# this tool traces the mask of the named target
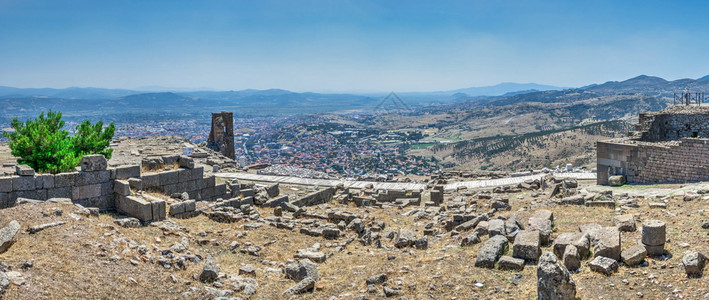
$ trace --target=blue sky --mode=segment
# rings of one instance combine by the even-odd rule
[[[0,85],[22,87],[79,87],[134,88],[153,86],[228,90],[281,88],[296,91],[429,91],[491,85],[503,82],[532,82],[570,87],[630,78],[642,74],[659,76],[667,79],[696,78],[709,74],[709,24],[702,16],[709,8],[705,1],[496,1],[293,1],[66,1],[0,0]]]

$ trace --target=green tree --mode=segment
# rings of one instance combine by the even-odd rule
[[[93,126],[89,120],[86,120],[78,125],[77,124],[75,136],[72,138],[73,150],[79,157],[90,154],[102,154],[108,159],[110,159],[112,155],[113,149],[108,147],[115,133],[115,126],[113,122],[109,124],[106,128],[103,128],[104,122],[98,121]]]
[[[57,173],[71,170],[78,165],[82,156],[90,154],[101,154],[110,159],[113,150],[108,147],[115,131],[115,125],[112,123],[104,129],[101,120],[93,125],[87,120],[78,125],[75,137],[70,137],[68,131],[62,129],[66,123],[61,120],[62,113],[50,111],[45,115],[43,111],[37,119],[21,122],[14,118],[10,126],[16,131],[12,132],[3,132],[4,136],[10,140],[9,145],[12,155],[19,157],[18,163],[28,165],[39,172]]]
[[[19,157],[18,163],[28,165],[34,169],[41,172],[46,172],[57,173],[70,170],[77,165],[80,159],[72,150],[73,146],[71,140],[68,135],[68,131],[62,129],[65,123],[61,119],[62,114],[59,112],[54,112],[50,110],[46,115],[42,112],[37,119],[20,122],[17,118],[13,118],[11,125],[15,132],[3,132],[3,135],[9,139],[9,144],[12,155]]]

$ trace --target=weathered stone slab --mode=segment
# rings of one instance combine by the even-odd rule
[[[497,261],[502,255],[506,251],[508,244],[508,239],[504,236],[500,235],[496,235],[487,240],[483,245],[478,253],[478,255],[475,264],[476,267],[488,268],[492,269]]]
[[[286,278],[291,279],[295,281],[300,281],[308,277],[310,277],[316,280],[320,279],[317,269],[317,265],[308,259],[302,259],[298,261],[290,264],[285,267],[284,271]]]
[[[125,196],[129,196],[131,193],[130,186],[128,182],[129,181],[121,180],[115,180],[114,183],[114,192],[120,195]]]
[[[140,178],[140,166],[136,165],[134,166],[125,166],[117,167],[115,170],[115,178],[118,179]]]
[[[24,164],[20,165],[16,165],[15,167],[16,169],[15,173],[20,176],[31,176],[35,175],[35,170],[33,169],[28,165]]]
[[[174,170],[170,170],[172,171],[166,171],[158,173],[159,175],[159,182],[161,186],[168,185],[176,184],[179,182],[178,179],[178,171]]]
[[[596,232],[595,237],[593,241],[594,249],[593,254],[595,258],[600,256],[610,258],[616,261],[620,260],[621,246],[620,233],[616,227],[606,227],[601,229]]]
[[[636,229],[635,222],[634,218],[632,214],[625,214],[623,215],[615,216],[613,219],[613,223],[615,227],[617,227],[619,231],[630,232],[634,232]]]
[[[618,262],[614,259],[603,256],[596,256],[592,261],[588,262],[588,265],[592,271],[598,272],[607,275],[611,275],[612,273],[617,271],[618,267]]]
[[[528,220],[528,226],[527,230],[534,230],[539,231],[540,235],[540,240],[543,245],[549,244],[552,230],[552,222],[546,218],[530,217]]]
[[[14,221],[9,222],[6,226],[0,229],[0,254],[6,252],[14,242],[14,238],[17,233],[21,228],[20,224],[16,220],[12,220]]]
[[[116,200],[116,208],[121,212],[127,215],[138,219],[143,222],[152,221],[152,206],[150,203],[139,197],[131,196],[126,196],[124,197],[118,197]]]
[[[580,262],[581,262],[579,253],[577,248],[573,245],[567,245],[564,251],[562,258],[563,263],[565,267],[569,270],[578,270],[580,267]]]
[[[413,232],[409,230],[405,229],[400,229],[397,236],[397,239],[394,245],[395,247],[400,248],[412,246],[416,240],[416,234]]]
[[[488,222],[488,233],[490,237],[496,236],[497,235],[501,235],[506,236],[506,232],[505,221],[500,219],[494,219],[489,221]]]
[[[300,199],[293,201],[290,203],[297,206],[310,206],[325,203],[331,201],[335,191],[334,188],[327,188],[322,190],[311,193],[305,196]]]
[[[499,259],[498,264],[498,269],[503,270],[511,270],[520,271],[524,269],[525,261],[524,259],[516,258],[508,256],[503,256]]]
[[[13,191],[25,191],[32,190],[36,189],[35,180],[34,176],[14,176],[16,177],[12,177],[12,187]]]
[[[94,184],[92,185],[80,186],[76,186],[72,188],[72,200],[77,200],[91,198],[98,197],[102,195],[102,188],[101,184]]]
[[[152,188],[156,188],[160,186],[159,177],[159,173],[150,172],[146,172],[146,173],[141,174],[142,188],[143,190],[147,190]]]
[[[540,235],[538,231],[534,230],[523,230],[518,232],[514,241],[513,248],[513,257],[523,259],[523,260],[532,262],[537,261],[541,254],[540,243]]]
[[[107,169],[107,161],[104,156],[99,154],[89,155],[83,156],[80,163],[81,169],[83,172],[100,171]]]
[[[556,238],[553,250],[557,257],[561,258],[565,250],[568,245],[572,245],[576,247],[581,258],[588,256],[589,251],[590,247],[590,239],[588,233],[582,232],[574,232],[572,233],[562,233]]]
[[[682,264],[688,277],[701,277],[705,265],[706,257],[702,254],[696,251],[689,250],[684,253],[682,260]]]
[[[0,177],[0,193],[8,193],[13,191],[12,184],[12,177]]]
[[[631,266],[641,264],[646,257],[647,256],[647,252],[644,246],[640,245],[636,245],[622,251],[621,256],[622,260],[626,265]]]
[[[55,188],[64,187],[71,187],[75,185],[75,181],[76,177],[78,174],[78,172],[69,172],[67,173],[60,173],[55,175]]]

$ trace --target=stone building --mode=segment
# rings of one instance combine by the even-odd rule
[[[233,112],[222,112],[218,113],[212,113],[212,118],[211,129],[206,146],[221,153],[225,156],[231,159],[235,158],[234,138],[233,127]]]
[[[703,181],[709,180],[709,107],[686,105],[670,106],[658,112],[640,114],[636,131],[630,133],[628,137],[597,142],[597,184],[608,184],[608,177],[616,175],[625,176],[627,183],[649,183]]]

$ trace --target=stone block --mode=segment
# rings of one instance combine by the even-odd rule
[[[689,250],[685,252],[682,258],[682,264],[688,277],[701,277],[707,258],[702,254],[696,251]]]
[[[277,197],[280,193],[279,185],[277,182],[276,184],[268,185],[265,189],[267,193],[269,198]]]
[[[21,176],[31,176],[35,175],[35,170],[33,169],[28,165],[23,164],[21,165],[16,165],[15,167],[16,169],[15,174]]]
[[[203,178],[204,172],[204,167],[196,167],[191,170],[192,176],[192,180],[200,180]]]
[[[535,230],[539,231],[540,235],[540,240],[543,245],[549,244],[552,230],[552,222],[546,218],[530,217],[528,220],[528,226],[527,230]]]
[[[602,256],[598,256],[588,263],[588,265],[592,271],[598,272],[607,275],[611,275],[612,273],[617,271],[618,267],[618,262],[614,259]]]
[[[60,173],[55,175],[55,188],[66,187],[71,187],[75,185],[76,176],[78,175],[78,172],[70,172],[66,173]]]
[[[284,196],[274,199],[271,200],[263,204],[265,205],[262,206],[269,207],[278,207],[282,205],[283,203],[288,202],[288,196]]]
[[[114,192],[114,181],[110,181],[102,183],[101,184],[101,195],[103,196],[108,195],[112,195]]]
[[[508,256],[503,256],[499,259],[498,264],[498,269],[503,270],[508,270],[521,271],[524,269],[525,261],[524,259],[521,259]]]
[[[506,237],[502,235],[496,235],[487,240],[482,246],[478,254],[475,264],[476,267],[488,268],[492,269],[497,261],[502,255],[506,250],[508,246],[508,241]]]
[[[251,197],[255,195],[255,193],[253,189],[242,189],[241,192],[241,196],[244,197]]]
[[[488,232],[490,237],[496,236],[497,235],[501,235],[506,236],[506,232],[505,221],[500,219],[494,219],[489,221],[488,222]]]
[[[126,196],[124,197],[118,197],[116,200],[116,208],[121,212],[129,216],[134,217],[144,222],[152,220],[152,207],[151,203],[139,197],[131,196]]]
[[[177,170],[176,171],[178,175],[178,182],[180,183],[184,183],[192,180],[192,175],[190,170],[182,168],[181,168]]]
[[[117,179],[140,178],[140,166],[136,165],[134,166],[124,166],[118,167],[115,169],[116,175],[115,174],[115,179]]]
[[[161,156],[164,164],[166,165],[170,165],[178,163],[178,162],[180,155],[176,154],[166,154],[168,155],[163,155]]]
[[[223,183],[214,186],[214,197],[227,198],[231,195],[227,195],[227,187],[225,183]]]
[[[185,211],[185,207],[183,202],[178,202],[169,205],[169,212],[170,216],[172,216],[186,212]]]
[[[626,232],[634,232],[636,229],[635,221],[633,215],[631,214],[625,214],[623,215],[616,216],[613,218],[613,222],[614,226],[618,228],[618,230]]]
[[[553,250],[557,257],[561,258],[565,250],[568,245],[574,245],[577,249],[580,257],[587,257],[590,247],[590,239],[588,234],[583,232],[574,232],[572,233],[562,233],[556,238]]]
[[[164,186],[167,185],[176,184],[179,182],[178,177],[178,171],[174,170],[172,171],[167,171],[159,173],[159,181],[160,185]]]
[[[189,169],[193,169],[195,165],[194,163],[194,159],[190,157],[182,155],[178,157],[178,163],[181,168]]]
[[[149,203],[151,203],[152,213],[152,221],[158,221],[165,220],[166,216],[166,203],[163,199],[159,199],[157,200],[153,200]]]
[[[80,164],[82,171],[86,172],[107,170],[107,162],[106,158],[102,155],[98,154],[88,155],[82,157]]]
[[[211,176],[208,176],[203,178],[201,188],[204,189],[209,188],[213,188],[215,185],[215,181],[216,183],[215,177],[210,175]]]
[[[159,174],[157,173],[152,172],[148,172],[141,175],[142,185],[142,189],[145,190],[156,188],[160,186],[159,178]]]
[[[181,193],[185,191],[180,188],[181,186],[178,184],[172,184],[168,185],[162,185],[162,190],[163,194],[168,195],[176,194],[177,193]]]
[[[12,177],[12,183],[13,191],[25,191],[32,190],[36,189],[34,176],[14,176],[16,177]]]
[[[129,178],[128,181],[129,185],[132,190],[137,190],[135,191],[141,190],[143,189],[142,180],[143,179],[135,178]]]
[[[187,200],[182,202],[183,203],[185,212],[191,212],[196,210],[196,202],[193,200]]]
[[[115,181],[114,182],[114,192],[120,195],[125,196],[129,196],[131,193],[130,186],[128,182],[129,181],[121,180],[117,180]]]
[[[563,263],[565,267],[569,270],[578,270],[580,267],[580,262],[581,262],[579,253],[577,248],[573,245],[567,245],[563,253],[562,258]]]
[[[13,191],[12,184],[12,177],[0,177],[0,193],[8,193]]]
[[[621,248],[621,244],[620,233],[616,227],[606,227],[601,229],[596,232],[595,237],[593,241],[594,249],[593,253],[594,257],[605,257],[610,258],[616,261],[620,260]]]
[[[664,254],[664,244],[662,245],[647,245],[643,244],[647,252],[647,255],[650,256],[660,256]]]
[[[622,260],[626,265],[631,266],[641,264],[646,257],[647,256],[647,252],[644,246],[640,245],[635,245],[621,252],[621,256]]]
[[[200,192],[203,201],[204,200],[211,200],[214,195],[214,188],[205,188],[207,189],[202,189]]]
[[[78,173],[75,178],[75,185],[90,185],[102,183],[110,181],[110,171],[106,170],[101,171],[83,172],[83,171]]]
[[[42,174],[44,175],[39,175],[35,177],[36,180],[35,185],[39,188],[47,189],[54,188],[54,180],[55,176],[50,174]]]
[[[540,243],[540,235],[538,231],[534,230],[522,230],[517,233],[513,246],[513,257],[523,259],[526,261],[534,262],[537,261],[541,254]]]
[[[95,184],[93,185],[77,186],[72,188],[72,195],[71,199],[74,200],[85,199],[97,197],[101,196],[102,190],[101,184]]]
[[[0,209],[9,207],[9,193],[0,192]]]
[[[48,199],[55,198],[67,198],[71,199],[72,197],[72,188],[70,187],[54,187],[56,188],[47,189],[47,197]]]

